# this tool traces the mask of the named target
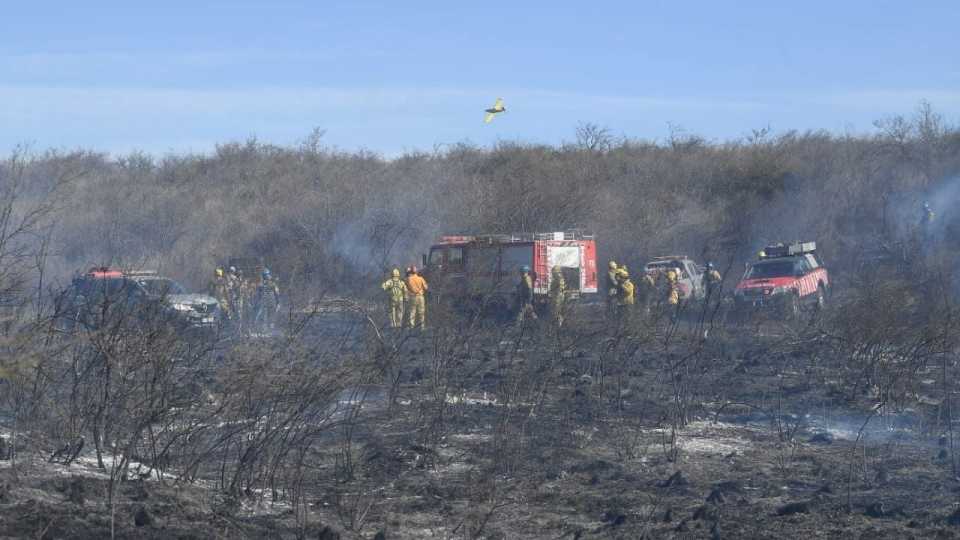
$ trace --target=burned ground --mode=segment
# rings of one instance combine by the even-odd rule
[[[846,342],[851,336],[833,333],[841,307],[792,323],[770,320],[741,325],[716,323],[704,340],[704,325],[693,309],[676,323],[655,315],[624,328],[605,321],[600,305],[580,305],[561,334],[544,322],[521,329],[461,318],[452,327],[439,323],[426,333],[378,333],[359,311],[349,316],[315,314],[298,340],[224,342],[212,348],[213,363],[192,373],[207,373],[192,392],[207,396],[131,445],[126,471],[105,451],[106,469],[99,469],[90,447],[72,466],[46,463],[52,442],[18,438],[18,464],[4,462],[1,535],[92,538],[110,535],[111,517],[118,537],[315,537],[372,538],[380,530],[389,538],[773,538],[783,536],[894,538],[958,535],[952,429],[942,391],[953,388],[956,366],[942,357],[939,344],[903,357],[887,349],[868,370],[844,356],[847,346],[860,350],[880,346]],[[333,377],[310,379],[302,360],[349,367]],[[331,334],[314,339],[309,328],[331,326],[340,331],[340,344],[331,349]],[[126,426],[134,411],[116,412],[112,419]],[[900,373],[900,384],[884,387],[890,371]],[[106,436],[125,441],[119,428]],[[152,458],[151,447],[170,445]]]
[[[888,538],[960,536],[955,426],[958,318],[956,179],[960,173],[959,133],[923,103],[913,118],[884,120],[871,136],[756,132],[742,141],[716,145],[692,136],[662,142],[581,140],[558,148],[508,143],[484,150],[467,144],[390,160],[325,148],[316,137],[295,149],[253,142],[221,145],[214,155],[155,158],[138,154],[115,159],[91,152],[15,155],[0,166],[0,497],[0,537],[547,538],[770,538],[786,536]],[[675,322],[660,309],[624,324],[590,301],[574,307],[560,333],[545,319],[521,329],[431,303],[427,333],[390,332],[375,287],[387,268],[411,264],[437,233],[555,230],[578,226],[594,229],[601,255],[639,268],[651,256],[678,252],[717,262],[729,291],[743,262],[768,241],[816,239],[834,284],[826,309],[792,321],[731,315],[727,303],[689,306]],[[266,257],[286,292],[281,332],[242,338],[229,334],[184,336],[158,321],[65,330],[56,324],[58,295],[73,270],[95,263],[153,266],[197,289],[226,257],[245,254]],[[917,207],[926,198],[938,211],[938,223],[924,236],[917,229]]]

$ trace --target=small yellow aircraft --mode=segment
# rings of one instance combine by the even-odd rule
[[[506,111],[505,107],[504,107],[502,98],[498,98],[492,108],[485,109],[486,114],[484,118],[484,123],[490,123],[493,119],[496,114],[502,113]]]

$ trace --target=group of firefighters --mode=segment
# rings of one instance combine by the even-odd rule
[[[403,328],[405,316],[407,325],[411,330],[418,327],[422,330],[426,328],[426,300],[425,295],[428,290],[428,285],[415,266],[406,268],[406,275],[403,279],[398,268],[393,269],[389,278],[380,285],[386,295],[390,326],[394,328]],[[514,296],[514,307],[517,324],[521,325],[525,320],[538,318],[534,305],[534,279],[530,268],[524,264],[520,269]],[[550,312],[554,321],[558,326],[562,324],[564,319],[563,312],[566,295],[565,281],[560,266],[555,266],[552,270],[549,293]]]
[[[279,286],[268,267],[262,270],[259,281],[247,278],[242,271],[231,265],[226,272],[221,268],[215,268],[214,276],[209,286],[209,293],[218,301],[220,308],[226,319],[236,326],[241,331],[248,331],[253,329],[268,330],[273,328],[275,316],[279,308]]]
[[[610,260],[606,283],[608,312],[618,315],[621,319],[628,320],[635,305],[641,304],[645,313],[649,312],[650,306],[658,301],[674,307],[679,306],[681,298],[678,269],[669,268],[664,272],[644,273],[638,288],[631,279],[627,266]],[[390,277],[382,283],[381,288],[386,294],[390,324],[391,328],[402,328],[406,317],[407,327],[424,329],[426,325],[426,305],[425,294],[429,287],[414,265],[406,269],[406,277],[402,279],[400,269],[393,269]],[[519,270],[519,278],[515,288],[513,308],[518,326],[529,320],[539,319],[534,306],[535,290],[534,285],[535,279],[529,266],[524,265]],[[558,327],[563,325],[567,293],[565,279],[560,266],[554,266],[551,270],[548,295],[548,304],[552,322]],[[722,280],[719,272],[708,261],[702,280],[703,298],[707,300],[716,295]]]
[[[681,298],[678,269],[670,267],[665,271],[645,272],[639,283],[639,287],[632,281],[627,266],[611,260],[608,265],[608,270],[606,282],[608,312],[619,312],[622,319],[628,319],[636,304],[640,304],[645,314],[649,312],[651,304],[660,302],[673,308],[674,317]],[[708,262],[702,280],[703,299],[708,300],[716,294],[722,280],[720,273],[715,269],[713,263]]]
[[[535,291],[534,286],[534,278],[529,266],[524,265],[520,269],[520,277],[517,283],[514,298],[514,309],[517,314],[516,322],[519,327],[528,319],[534,320],[538,319],[534,304]],[[563,326],[564,318],[565,304],[567,293],[565,280],[560,266],[553,266],[551,270],[551,276],[548,294],[548,304],[552,322],[558,327]]]
[[[426,281],[419,273],[415,266],[411,266],[406,269],[406,277],[401,279],[401,273],[398,268],[394,268],[391,273],[391,277],[381,284],[381,288],[387,293],[390,324],[392,328],[403,328],[405,312],[409,327],[413,329],[418,326],[422,331],[426,326],[426,302],[425,295],[428,289],[428,285]]]

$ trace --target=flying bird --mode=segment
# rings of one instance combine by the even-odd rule
[[[492,108],[485,109],[486,114],[484,118],[484,123],[490,123],[493,119],[496,114],[502,113],[506,110],[503,104],[502,98],[498,98]]]

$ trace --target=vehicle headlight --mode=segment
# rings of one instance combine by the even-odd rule
[[[175,303],[172,305],[175,310],[180,311],[192,311],[193,307],[189,304],[183,303]]]

